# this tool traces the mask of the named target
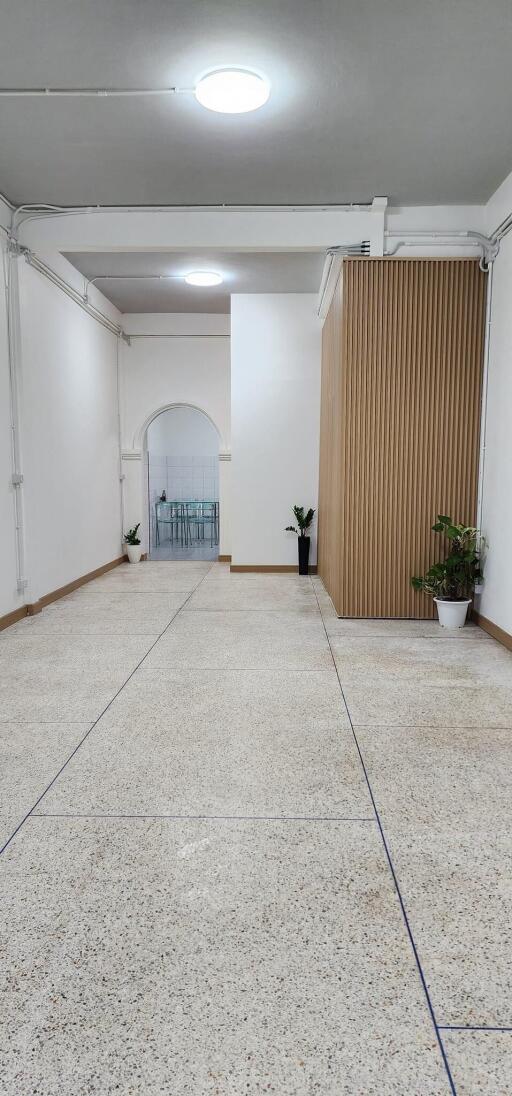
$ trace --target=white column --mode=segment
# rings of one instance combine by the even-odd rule
[[[219,494],[220,528],[219,555],[231,555],[231,514],[230,510],[231,504],[231,453],[227,451],[221,451],[219,454]]]
[[[123,533],[137,524],[141,524],[141,539],[143,552],[148,552],[148,526],[147,501],[143,488],[143,479],[142,450],[122,450],[122,472],[123,476],[125,528]]]

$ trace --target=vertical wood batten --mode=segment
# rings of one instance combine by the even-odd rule
[[[475,259],[346,259],[324,328],[322,358],[322,399],[319,510],[319,571],[340,616],[433,617],[432,601],[411,589],[410,574],[424,572],[444,547],[429,529],[438,512],[450,513],[456,520],[475,522],[486,280]]]

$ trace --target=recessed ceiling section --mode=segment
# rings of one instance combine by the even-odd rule
[[[65,258],[84,275],[84,289],[92,278],[97,288],[123,313],[209,313],[226,314],[230,312],[230,294],[235,293],[316,293],[319,288],[324,261],[324,252],[289,252],[267,253],[241,252],[205,252],[65,253]],[[223,280],[220,284],[205,287],[187,284],[185,278],[189,272],[217,272]]]
[[[362,0],[282,0],[274,5],[221,0],[108,0],[107,4],[46,0],[20,0],[3,6],[0,42],[0,84],[5,88],[195,89],[202,74],[229,66],[263,73],[272,91],[262,108],[234,115],[205,109],[193,93],[134,97],[0,98],[0,189],[17,202],[120,205],[284,205],[365,202],[382,193],[394,204],[479,202],[487,199],[511,169],[512,127],[512,8],[509,0],[466,0],[462,3]]]

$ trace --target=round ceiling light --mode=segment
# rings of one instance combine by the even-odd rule
[[[209,287],[218,285],[222,283],[222,277],[219,273],[210,271],[193,271],[185,275],[185,282],[190,285],[201,287]]]
[[[206,74],[199,81],[195,89],[195,95],[198,102],[209,110],[224,113],[243,113],[256,110],[266,103],[270,95],[270,84],[264,77],[253,71],[239,68],[228,68],[216,70]]]

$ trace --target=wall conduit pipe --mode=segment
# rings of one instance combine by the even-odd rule
[[[117,407],[118,447],[119,474],[120,500],[121,543],[124,544],[125,526],[125,509],[124,486],[125,476],[123,471],[122,454],[122,412],[121,408],[122,398],[122,381],[121,377],[120,344],[120,335],[116,341],[116,385]]]
[[[57,273],[27,248],[20,248],[21,252],[24,256],[27,263],[45,277],[77,304],[93,318],[114,335],[122,338],[129,343],[129,338],[122,328],[88,301],[80,292],[70,285]]]
[[[9,399],[11,450],[11,482],[13,490],[13,497],[16,549],[16,574],[18,594],[25,595],[28,584],[26,572],[26,548],[24,510],[21,432],[20,389],[19,365],[20,357],[19,351],[20,337],[18,275],[16,245],[9,239],[4,259],[9,385]]]
[[[480,452],[477,497],[477,528],[482,531],[484,499],[487,419],[488,388],[490,359],[490,348],[492,317],[493,276],[494,266],[491,262],[487,286],[486,312],[485,323],[483,369],[481,397],[480,444]]]

